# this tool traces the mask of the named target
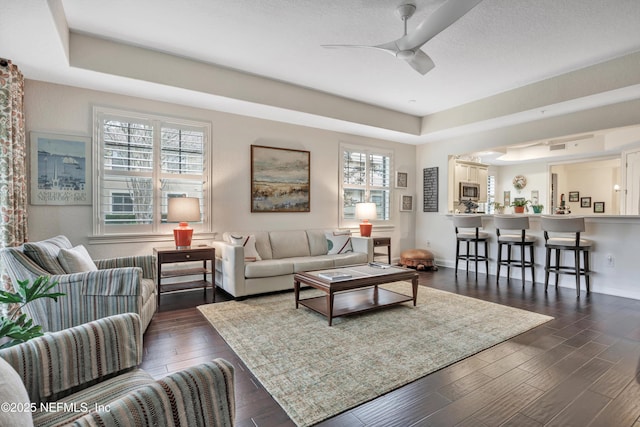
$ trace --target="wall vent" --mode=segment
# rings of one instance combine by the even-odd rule
[[[549,151],[554,151],[563,150],[567,147],[566,146],[565,144],[555,144],[557,145],[553,145],[549,146]]]

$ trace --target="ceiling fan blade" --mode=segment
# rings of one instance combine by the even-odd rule
[[[398,40],[397,45],[400,50],[411,50],[419,48],[432,38],[447,28],[467,13],[483,0],[448,0],[437,9],[422,22],[417,26],[415,30]]]
[[[424,75],[435,67],[433,60],[425,53],[421,50],[417,49],[413,57],[406,60],[409,65],[421,74]]]
[[[381,50],[394,55],[397,51],[397,48],[394,42],[376,46],[364,45],[321,45],[322,47],[331,49],[338,48],[361,48],[374,49]]]

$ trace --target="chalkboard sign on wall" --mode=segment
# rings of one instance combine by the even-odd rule
[[[432,167],[423,169],[423,190],[424,188],[423,209],[424,212],[438,212],[438,167]]]

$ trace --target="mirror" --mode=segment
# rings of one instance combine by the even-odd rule
[[[569,135],[546,140],[535,141],[509,146],[497,147],[493,149],[450,156],[449,171],[455,170],[455,162],[466,162],[487,165],[487,192],[485,200],[479,200],[478,213],[501,213],[495,206],[506,205],[502,213],[513,213],[512,204],[517,200],[531,201],[528,207],[529,213],[533,213],[532,203],[544,207],[538,209],[542,214],[567,213],[590,215],[600,214],[609,215],[637,215],[632,206],[640,206],[640,192],[634,184],[636,177],[640,180],[640,125],[606,130],[585,134]],[[449,176],[449,212],[464,211],[458,201],[458,182]],[[517,179],[524,178],[524,185]]]

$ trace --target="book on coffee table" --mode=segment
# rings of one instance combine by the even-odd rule
[[[352,277],[352,275],[347,273],[341,272],[322,272],[317,274],[319,277],[333,281],[344,280],[348,279]]]

